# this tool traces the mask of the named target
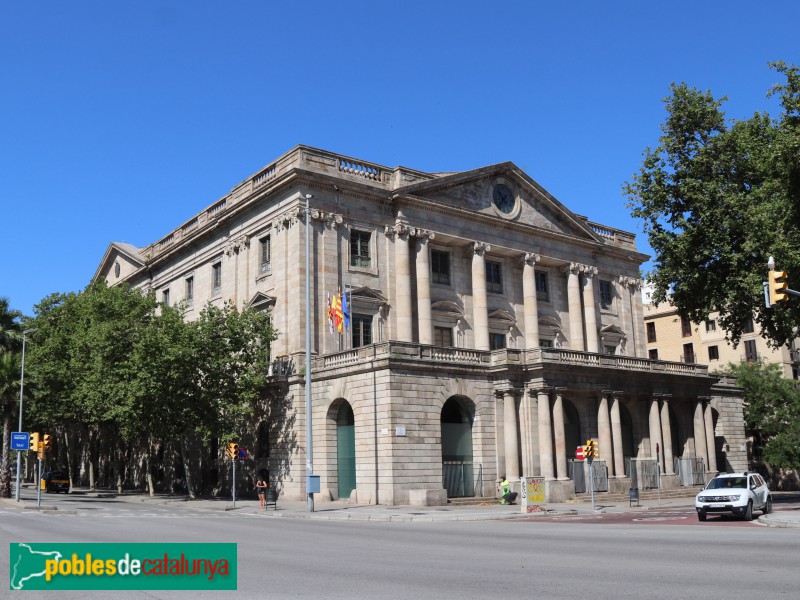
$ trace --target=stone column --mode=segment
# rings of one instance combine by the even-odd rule
[[[579,277],[580,269],[580,264],[572,263],[565,269],[568,279],[567,283],[568,301],[569,325],[569,345],[570,349],[578,351],[585,351],[583,327],[583,320],[581,312],[580,283]]]
[[[650,399],[649,422],[649,431],[651,450],[651,454],[653,457],[662,456],[656,449],[660,449],[663,445],[661,437],[661,429],[659,409],[659,400],[655,398]]]
[[[555,399],[553,409],[553,431],[555,444],[556,472],[557,478],[561,480],[565,480],[569,479],[568,472],[564,420],[564,416],[562,392],[562,388],[556,388],[555,393]]]
[[[585,266],[583,271],[585,282],[583,293],[583,300],[585,319],[586,345],[586,350],[589,352],[600,353],[598,328],[597,323],[597,304],[595,300],[594,287],[594,280],[598,271],[596,267]]]
[[[395,319],[397,328],[396,339],[402,342],[412,342],[412,311],[409,250],[409,231],[406,226],[398,223],[395,228],[395,270],[396,292],[396,312]]]
[[[417,309],[419,340],[419,344],[433,344],[433,327],[431,311],[430,271],[428,247],[428,240],[435,236],[432,232],[423,231],[418,229],[416,233],[416,264],[417,286]]]
[[[519,464],[519,446],[518,437],[516,401],[514,391],[510,389],[503,392],[504,404],[505,455],[505,471],[506,477],[510,480],[518,479],[520,475]]]
[[[488,310],[484,253],[490,250],[490,245],[476,241],[473,245],[472,264],[472,289],[474,346],[479,350],[489,350]]]
[[[672,444],[671,421],[669,411],[669,396],[663,396],[661,406],[661,420],[663,439],[663,449],[665,468],[665,473],[669,475],[674,474],[674,454]]]
[[[547,390],[538,390],[537,395],[538,420],[540,467],[541,475],[547,480],[554,480],[553,457],[552,445],[553,441],[549,393]]]
[[[624,456],[621,420],[620,404],[621,400],[618,394],[614,394],[611,399],[610,415],[613,444],[614,460],[614,469],[617,477],[623,477],[625,473]]]
[[[707,466],[709,472],[717,472],[715,434],[713,424],[713,416],[710,402],[706,401],[704,404],[704,416],[706,439],[707,445],[708,461]]]
[[[598,426],[599,448],[601,458],[605,460],[607,467],[609,476],[615,476],[614,456],[612,442],[612,434],[611,429],[608,398],[611,392],[603,391],[600,397],[598,412]]]
[[[642,342],[637,336],[637,321],[634,303],[638,291],[641,286],[641,280],[624,276],[620,276],[619,281],[622,286],[627,292],[627,297],[622,300],[624,304],[624,308],[620,311],[625,310],[628,315],[628,320],[625,324],[625,328],[629,333],[631,341],[629,350],[627,350],[627,354],[635,357],[640,356],[640,349],[639,347]]]
[[[699,458],[703,458],[707,469],[709,471],[708,449],[706,435],[705,421],[703,411],[703,400],[697,400],[694,409],[694,417],[693,421],[694,431],[695,455]]]
[[[533,348],[539,346],[538,310],[538,304],[535,280],[535,264],[540,258],[538,254],[530,253],[526,253],[523,262],[523,289],[524,311],[525,337],[525,348]]]

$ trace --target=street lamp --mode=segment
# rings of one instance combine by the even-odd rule
[[[34,333],[37,331],[36,327],[22,331],[22,349],[21,372],[20,386],[19,409],[19,424],[18,431],[22,432],[23,401],[24,379],[25,354],[26,336]],[[18,502],[20,498],[20,479],[21,457],[21,451],[17,451],[16,487],[15,500]]]

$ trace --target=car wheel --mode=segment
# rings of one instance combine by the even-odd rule
[[[770,497],[768,497],[765,503],[762,513],[763,515],[767,515],[773,512],[772,503],[772,501]]]
[[[746,510],[744,517],[745,522],[746,521],[752,521],[753,519],[753,506],[752,501],[749,501]]]
[[[706,513],[704,512],[698,512],[698,520],[702,522],[702,521],[706,521],[707,517]]]

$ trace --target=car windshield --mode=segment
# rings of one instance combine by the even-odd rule
[[[742,477],[726,477],[724,478],[715,478],[710,481],[706,489],[742,488],[746,488],[746,479]]]

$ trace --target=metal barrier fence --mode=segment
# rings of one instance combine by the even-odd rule
[[[690,486],[705,485],[705,477],[706,473],[705,468],[704,459],[696,457],[692,458],[679,458],[675,457],[675,470],[678,475],[682,486]]]
[[[574,460],[570,459],[568,462],[568,476],[575,482],[575,493],[585,493],[590,492],[587,483],[589,475],[589,466],[587,461]],[[608,470],[606,462],[601,460],[594,460],[592,465],[593,483],[593,488],[595,492],[608,492]]]
[[[625,458],[625,465],[626,474],[631,480],[630,488],[647,489],[654,489],[658,488],[658,482],[659,468],[657,459],[645,459]]]

